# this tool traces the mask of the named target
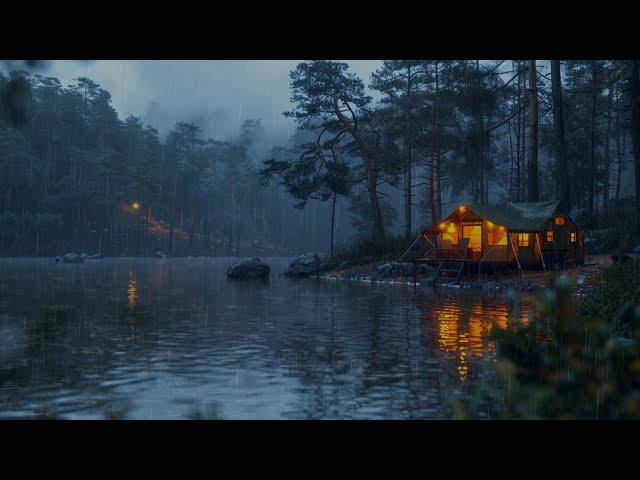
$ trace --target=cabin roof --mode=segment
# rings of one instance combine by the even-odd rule
[[[538,230],[544,227],[547,221],[557,213],[559,201],[547,201],[545,202],[508,202],[503,205],[468,205],[469,209],[483,218],[499,225],[504,226],[510,230]]]
[[[558,212],[559,201],[546,201],[542,202],[508,202],[502,205],[480,205],[466,204],[469,210],[484,219],[505,227],[510,230],[517,231],[533,231],[542,229],[550,218],[559,213]],[[457,208],[445,221],[450,220],[462,214]],[[426,230],[428,231],[437,231],[437,225]]]

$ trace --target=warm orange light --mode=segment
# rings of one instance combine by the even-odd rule
[[[455,233],[456,232],[456,228],[454,223],[450,224],[447,230],[447,232],[451,233]]]
[[[491,229],[495,226],[494,225],[492,222],[488,221],[486,221],[487,226],[490,230]]]
[[[528,247],[529,245],[529,234],[527,233],[518,233],[518,246],[521,247]]]
[[[439,225],[439,228],[444,230],[445,229],[447,225],[446,223],[443,223]]]
[[[459,207],[459,211],[461,212],[464,212],[466,208],[464,205],[462,205]]]
[[[134,202],[132,205],[132,207],[134,210],[138,210],[140,207],[139,203],[138,202]]]
[[[558,225],[564,225],[565,223],[565,219],[561,216],[559,216],[555,218],[555,224]]]

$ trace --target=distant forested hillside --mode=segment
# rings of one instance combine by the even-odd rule
[[[266,189],[261,187],[255,166],[263,160],[250,158],[252,143],[264,135],[259,119],[246,121],[238,138],[231,142],[204,138],[197,125],[178,121],[164,140],[157,131],[133,116],[121,120],[111,104],[110,94],[89,78],[79,78],[69,86],[62,86],[57,79],[16,70],[0,78],[0,255],[57,255],[68,251],[124,255],[144,255],[159,249],[171,254],[235,255],[300,253],[306,249],[326,249],[328,234],[317,228],[314,216],[327,217],[326,206],[315,204],[302,213],[292,206],[293,202],[280,187]]]

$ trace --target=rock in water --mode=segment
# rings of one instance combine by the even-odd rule
[[[73,253],[68,253],[64,255],[63,255],[60,260],[63,263],[82,263],[84,262],[84,258],[80,255]]]
[[[270,274],[270,266],[263,262],[257,257],[252,258],[246,258],[238,261],[227,270],[227,276],[230,278],[242,279],[255,278],[267,278]]]
[[[328,258],[318,253],[307,253],[298,257],[290,264],[288,269],[284,274],[288,276],[301,277],[305,277],[318,274],[328,265]]]
[[[158,258],[162,259],[169,258],[169,255],[168,255],[161,251],[157,251],[150,255],[154,258]]]

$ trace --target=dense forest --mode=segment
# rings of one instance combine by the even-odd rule
[[[265,189],[260,186],[252,146],[265,135],[259,120],[246,120],[238,138],[226,141],[203,138],[200,128],[193,123],[179,122],[163,139],[155,129],[133,116],[121,120],[112,105],[110,94],[89,78],[81,78],[64,88],[57,79],[21,70],[0,78],[2,109],[0,122],[0,189],[2,208],[0,215],[0,255],[57,255],[68,251],[98,253],[109,255],[147,255],[157,250],[176,255],[247,255],[289,252],[298,246],[322,248],[315,242],[321,240],[313,215],[326,216],[324,205],[298,212],[282,188]]]
[[[293,254],[313,250],[331,251],[348,241],[382,243],[398,232],[409,242],[420,227],[437,222],[461,201],[481,204],[556,199],[589,226],[598,229],[597,217],[621,210],[640,227],[637,187],[640,183],[640,86],[638,61],[410,60],[385,60],[368,80],[350,73],[348,63],[319,60],[301,63],[290,73],[291,110],[283,114],[295,120],[297,129],[288,145],[275,146],[267,158],[258,158],[253,145],[265,138],[260,119],[246,120],[237,139],[205,139],[198,125],[178,121],[166,137],[134,115],[120,120],[108,92],[86,77],[64,87],[57,79],[19,69],[0,76],[0,255],[53,255],[70,251],[142,256],[158,249],[174,255],[216,255]],[[341,235],[334,239],[337,225]]]

